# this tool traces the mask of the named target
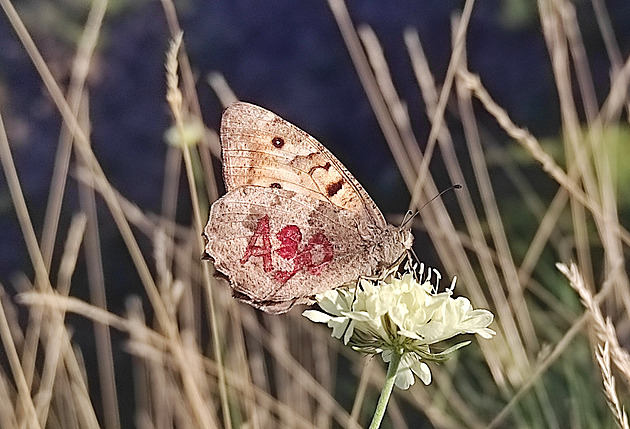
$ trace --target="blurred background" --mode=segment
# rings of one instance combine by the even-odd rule
[[[270,109],[314,136],[335,154],[360,181],[386,215],[405,213],[411,199],[367,98],[329,5],[325,2],[218,0],[182,0],[175,3],[206,127],[217,131],[223,107],[207,81],[208,74],[220,73],[238,98]],[[87,78],[91,140],[94,152],[111,184],[146,214],[161,212],[167,150],[164,134],[173,122],[166,99],[165,62],[170,34],[161,2],[113,0],[109,4]],[[535,1],[510,0],[499,2],[476,2],[465,41],[469,69],[480,76],[487,90],[518,126],[528,129],[551,153],[561,151],[562,125],[557,91]],[[0,109],[36,234],[42,231],[62,119],[5,14],[0,14]],[[442,84],[452,52],[452,18],[463,8],[463,1],[393,1],[347,1],[347,6],[354,26],[369,25],[380,41],[398,94],[407,105],[411,124],[423,151],[430,125],[402,34],[411,27],[418,33],[438,87]],[[21,0],[13,3],[58,83],[65,88],[91,3],[78,0]],[[503,215],[507,233],[516,252],[532,236],[537,219],[523,215],[521,201],[503,170],[493,168],[492,154],[509,154],[546,205],[557,190],[557,184],[523,153],[483,110],[479,108],[478,124],[488,158],[496,198]],[[145,294],[114,223],[101,202],[97,203],[108,310],[122,315],[128,296]],[[34,273],[3,174],[0,178],[0,282],[10,296],[15,294],[24,275],[32,280]],[[573,1],[598,101],[602,104],[610,89],[611,64],[590,1]],[[111,330],[122,427],[135,424],[131,363],[124,345],[127,336]],[[630,6],[626,0],[605,1],[621,56],[625,60],[630,52]],[[68,315],[65,323],[73,328],[73,340],[82,348],[89,377],[96,369],[92,327],[81,317]],[[59,228],[65,231],[79,206],[76,173],[71,165]],[[181,179],[176,221],[190,226],[192,213],[187,183]],[[463,131],[451,102],[445,113],[456,151],[465,151]],[[422,229],[416,232],[416,252],[433,265],[444,269]],[[628,172],[619,169],[619,200],[621,223],[628,224]],[[79,263],[73,278],[72,295],[89,301],[84,264]],[[429,169],[440,190],[450,186],[450,180],[436,152]],[[462,220],[451,193],[442,197],[456,225]],[[621,139],[617,160],[623,163],[630,153],[630,145]],[[61,239],[54,244],[58,256],[64,244]],[[149,249],[149,241],[139,237],[142,249]],[[60,260],[54,256],[51,271],[55,273]],[[96,398],[100,395],[95,382],[91,387]],[[219,172],[221,162],[214,158],[214,165]],[[17,316],[24,323],[26,311]]]
[[[280,1],[267,1],[263,7],[256,1],[187,1],[176,2],[186,47],[194,71],[206,126],[218,130],[222,107],[206,81],[208,73],[221,72],[239,99],[266,107],[318,138],[350,169],[386,213],[406,210],[409,198],[362,87],[330,9],[325,2],[296,3]],[[121,193],[144,209],[158,212],[166,148],[163,135],[172,122],[165,98],[164,58],[170,35],[160,2],[111,0],[88,78],[93,146],[106,172]],[[539,138],[557,138],[561,132],[556,89],[534,2],[514,0],[477,3],[468,32],[467,45],[469,68],[481,76],[487,89],[517,124],[521,124]],[[44,215],[60,124],[60,119],[35,70],[6,18],[0,21],[0,93],[7,131],[33,215]],[[434,75],[443,78],[451,52],[451,16],[461,8],[462,2],[360,1],[347,4],[354,24],[372,26],[382,44],[397,90],[408,106],[418,141],[426,141],[430,128],[403,39],[404,29],[413,28],[418,32]],[[74,54],[91,3],[85,1],[61,0],[56,1],[27,0],[14,2],[59,83],[67,83]],[[603,99],[609,88],[610,66],[591,6],[586,0],[575,3],[597,93]],[[0,278],[5,284],[15,272],[29,272],[25,249],[6,193],[2,198]],[[630,48],[630,7],[622,0],[606,2],[621,52],[626,54]],[[489,121],[485,126],[492,144],[509,145],[507,138],[491,132],[497,127]],[[438,169],[431,172],[444,187],[450,183]],[[189,220],[189,210],[184,204],[180,205],[181,220]],[[533,177],[542,185],[539,190],[552,185],[545,177]]]

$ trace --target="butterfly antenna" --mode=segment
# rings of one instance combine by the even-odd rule
[[[417,212],[415,213],[410,210],[407,210],[399,227],[399,229],[404,229],[413,219],[416,216]]]
[[[458,184],[454,184],[441,191],[436,195],[422,205],[419,209],[412,213],[411,210],[408,210],[404,217],[399,229],[404,229],[419,213],[419,212],[436,199],[443,195],[443,194],[452,190],[457,190],[462,188],[462,185]]]
[[[458,184],[454,184],[441,191],[436,195],[429,200],[419,208],[416,212],[417,213],[436,199],[440,197],[447,192],[451,191],[452,190],[457,190],[462,188],[462,185]]]

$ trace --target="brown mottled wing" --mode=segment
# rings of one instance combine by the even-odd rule
[[[369,218],[381,228],[385,228],[387,224],[380,210],[358,182],[334,156],[312,136],[266,109],[248,103],[238,102],[228,107],[222,116],[221,135],[224,179],[228,192],[242,186],[251,185],[266,187],[280,187],[309,197],[314,200],[326,201],[336,206]]]
[[[340,209],[329,202],[283,189],[265,188],[257,186],[242,186],[232,190],[213,204],[204,235],[207,239],[206,252],[214,261],[216,269],[228,276],[235,297],[272,314],[286,312],[295,304],[312,302],[310,296],[355,281],[360,275],[373,275],[384,266],[392,263],[404,250],[405,246],[392,231],[397,230],[389,225],[384,231],[373,225],[359,227],[360,220],[355,213]],[[330,245],[331,259],[314,270],[301,269],[285,282],[277,278],[277,271],[290,272],[295,266],[297,258],[283,258],[279,250],[282,246],[277,232],[288,225],[296,226],[300,232],[299,248],[302,252],[313,237],[323,237]],[[264,258],[260,256],[251,256],[244,261],[249,243],[264,216],[268,216],[272,269],[265,269]],[[309,257],[315,266],[325,259],[316,252],[322,252],[323,246],[315,247]],[[360,229],[373,231],[368,235],[359,233]],[[256,244],[260,245],[264,240],[258,240]]]

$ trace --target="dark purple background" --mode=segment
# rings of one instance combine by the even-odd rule
[[[405,211],[409,198],[362,88],[327,2],[194,0],[180,14],[186,46],[193,67],[199,77],[198,88],[207,127],[217,128],[222,108],[204,80],[208,72],[222,72],[238,97],[271,109],[318,138],[340,158],[366,188],[385,213]],[[89,90],[94,149],[108,178],[123,195],[145,210],[159,212],[166,145],[162,133],[171,123],[165,99],[164,60],[169,38],[160,3],[150,2],[107,18],[95,74],[91,79]],[[558,135],[559,120],[558,105],[544,40],[536,16],[509,26],[499,2],[479,1],[468,31],[467,48],[470,71],[479,74],[486,88],[518,124],[528,128],[537,137]],[[59,117],[35,71],[4,16],[0,14],[0,100],[22,184],[38,234],[41,230],[60,124]],[[403,31],[410,26],[417,29],[437,81],[442,82],[450,55],[450,18],[464,3],[457,1],[350,1],[348,5],[355,25],[370,24],[382,43],[399,95],[407,102],[419,143],[427,140],[429,127],[403,40]],[[131,263],[106,210],[101,207],[103,250],[106,261],[106,280],[111,308],[115,312],[122,312],[124,296],[142,292]],[[23,271],[33,276],[3,174],[0,178],[0,281],[11,290],[12,276]],[[586,2],[578,2],[580,22],[600,99],[608,89],[609,67],[593,14]],[[73,48],[35,26],[33,33],[46,59],[69,67]],[[630,8],[625,0],[607,2],[624,58],[629,53]],[[63,215],[65,224],[77,209],[75,185],[71,181]],[[449,184],[440,166],[431,170],[443,187]],[[87,298],[86,286],[78,280],[72,293]],[[190,207],[181,207],[179,222],[189,224]],[[77,339],[91,336],[90,330],[77,332]],[[455,125],[456,146],[464,145]],[[497,129],[490,120],[487,130]],[[84,278],[81,268],[75,278]]]

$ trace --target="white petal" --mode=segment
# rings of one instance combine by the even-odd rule
[[[336,317],[332,318],[328,321],[328,325],[332,330],[331,336],[340,339],[344,334],[349,323],[348,319],[343,317]]]
[[[333,318],[329,314],[314,310],[307,310],[302,313],[303,316],[316,323],[326,323]]]
[[[411,369],[420,379],[425,385],[431,384],[432,375],[429,367],[425,362],[416,361],[411,367]]]
[[[354,328],[356,323],[354,321],[350,321],[350,322],[346,331],[345,332],[343,340],[345,346],[346,345],[347,345],[352,336],[354,332]]]
[[[414,384],[415,380],[412,371],[408,368],[404,368],[401,370],[400,368],[396,375],[395,384],[397,387],[403,390],[407,390],[410,386]]]
[[[420,340],[424,339],[415,332],[402,329],[398,331],[398,334],[409,338]]]
[[[484,328],[476,331],[475,333],[485,339],[491,339],[496,333],[495,331],[489,328]]]

